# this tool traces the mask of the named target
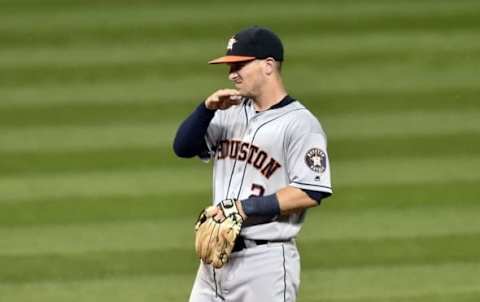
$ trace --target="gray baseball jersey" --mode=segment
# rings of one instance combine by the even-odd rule
[[[326,137],[318,120],[299,102],[288,96],[278,104],[266,111],[257,113],[251,100],[245,99],[241,105],[231,107],[227,110],[217,110],[210,124],[205,137],[209,151],[202,159],[214,159],[213,189],[213,205],[227,198],[245,199],[252,195],[260,196],[274,193],[287,186],[292,186],[302,189],[332,194]],[[241,234],[248,248],[232,253],[230,261],[223,267],[217,270],[201,261],[189,302],[242,301],[254,302],[275,301],[295,301],[300,283],[300,260],[294,239],[300,230],[304,216],[304,212],[287,216],[276,217],[267,221],[242,227]],[[257,245],[256,240],[269,240],[268,244]]]
[[[206,137],[207,144],[210,150],[210,157],[214,159],[213,190],[213,203],[215,204],[227,198],[245,199],[252,195],[267,195],[272,194],[289,185],[302,189],[332,193],[325,134],[318,120],[299,102],[287,97],[291,101],[282,107],[256,113],[252,100],[245,100],[241,105],[232,107],[227,110],[217,110],[213,119],[210,123]],[[247,238],[253,239],[276,240],[295,238],[300,229],[304,214],[300,213],[282,217],[277,217],[270,222],[244,227],[241,234]]]

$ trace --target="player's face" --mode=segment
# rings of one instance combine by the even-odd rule
[[[260,60],[253,60],[253,61],[233,63],[229,64],[230,68],[229,75],[229,79],[234,83],[235,87],[240,93],[241,95],[255,98],[259,93],[259,89],[263,82],[261,69]]]

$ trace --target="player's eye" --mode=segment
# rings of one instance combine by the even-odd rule
[[[237,72],[246,64],[235,63],[233,64],[231,64],[230,67],[230,73]]]
[[[252,61],[248,61],[246,62],[242,62],[234,63],[230,64],[230,73],[234,72],[238,72],[239,71],[245,66],[251,62]]]

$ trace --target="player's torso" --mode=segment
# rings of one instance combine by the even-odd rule
[[[256,113],[251,105],[237,108],[226,116],[227,125],[217,146],[214,161],[214,195],[215,202],[228,198],[244,199],[252,195],[258,196],[271,194],[288,185],[289,181],[286,168],[284,143],[285,137],[285,131],[292,114],[303,107],[297,103],[279,109]]]

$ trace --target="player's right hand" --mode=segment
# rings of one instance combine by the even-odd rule
[[[230,108],[231,106],[240,104],[242,97],[239,93],[239,91],[234,89],[220,89],[215,92],[206,99],[205,104],[206,107],[211,110],[215,110],[217,109],[224,110]]]

